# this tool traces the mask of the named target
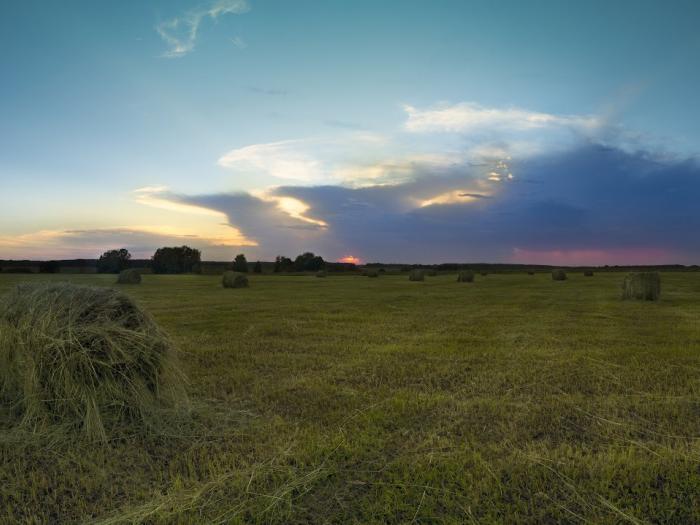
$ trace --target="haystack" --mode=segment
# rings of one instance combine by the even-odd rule
[[[464,270],[459,272],[457,278],[457,282],[466,282],[470,283],[474,281],[474,272],[470,270]]]
[[[328,276],[327,275],[326,271],[322,270],[321,270],[316,273],[316,277],[320,278],[324,278]]]
[[[227,271],[223,273],[222,280],[222,286],[225,288],[244,288],[249,286],[248,278],[243,274],[231,271]]]
[[[412,269],[409,274],[409,281],[424,281],[425,279],[424,273],[423,270],[417,269]]]
[[[567,276],[564,270],[560,269],[556,269],[552,271],[552,280],[559,281],[563,281],[567,279]]]
[[[660,276],[658,272],[641,272],[637,273],[631,273],[626,276],[623,282],[622,287],[623,291],[622,298],[626,300],[647,300],[654,301],[659,299],[660,295]]]
[[[71,429],[94,440],[106,440],[109,433],[129,422],[155,423],[159,408],[184,400],[183,378],[177,366],[175,352],[169,340],[150,317],[127,296],[113,289],[61,283],[31,283],[17,286],[0,300],[0,390],[13,407],[22,425],[38,432],[50,427]]]
[[[141,274],[137,270],[133,269],[127,269],[121,271],[118,276],[117,283],[120,284],[141,284]]]

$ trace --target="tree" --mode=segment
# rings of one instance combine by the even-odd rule
[[[201,251],[191,248],[187,246],[179,247],[165,247],[157,249],[152,258],[152,268],[154,273],[165,274],[190,273],[200,266],[201,260]]]
[[[40,262],[39,267],[39,273],[58,273],[60,270],[60,262],[53,260],[48,261],[44,261]]]
[[[274,271],[276,273],[290,271],[293,267],[293,263],[291,259],[287,257],[281,256],[277,256],[275,260]]]
[[[107,251],[101,255],[97,262],[97,271],[100,273],[118,273],[128,268],[131,255],[127,249],[122,248],[118,250],[111,250]]]
[[[254,266],[253,272],[256,273],[262,273],[262,266],[260,261],[257,261]]]
[[[233,271],[237,272],[248,273],[248,265],[247,260],[244,254],[238,254],[234,259],[232,267]]]
[[[311,252],[306,252],[296,257],[293,265],[295,271],[316,271],[320,270],[324,267],[325,263],[322,257],[318,256]]]

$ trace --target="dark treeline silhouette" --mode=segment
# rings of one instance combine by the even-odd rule
[[[109,250],[97,259],[78,259],[35,261],[31,260],[0,260],[0,273],[117,273],[124,269],[135,268],[145,272],[162,273],[199,273],[220,274],[228,269],[244,273],[250,271],[248,262],[244,254],[240,254],[232,261],[202,261],[200,251],[187,246],[158,248],[151,259],[133,259],[127,249]],[[604,272],[639,271],[700,271],[700,265],[632,265],[578,266],[547,265],[496,263],[465,263],[417,264],[372,262],[361,266],[365,268],[375,268],[395,272],[408,272],[414,269],[419,269],[443,272],[456,272],[464,270],[493,273],[534,272],[548,272],[557,268],[564,268],[571,272],[586,271]],[[293,273],[325,271],[330,272],[353,272],[361,270],[358,266],[352,263],[329,262],[311,252],[305,252],[292,259],[285,256],[277,256],[275,261],[257,261],[252,268],[253,273]]]

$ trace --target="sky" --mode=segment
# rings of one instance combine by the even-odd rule
[[[242,251],[251,261],[312,251],[329,260],[423,263],[486,262],[557,264],[700,264],[700,31],[700,1],[515,1],[377,0],[49,1],[0,2],[0,259],[95,258],[108,249],[126,247],[134,257],[150,257],[158,246],[188,245],[201,249],[204,260],[229,260]]]

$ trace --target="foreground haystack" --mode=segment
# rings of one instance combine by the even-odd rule
[[[225,288],[244,288],[249,286],[248,278],[243,274],[231,271],[227,271],[223,273],[222,280],[222,286]]]
[[[654,301],[659,299],[660,295],[660,276],[658,272],[640,272],[638,273],[631,273],[626,276],[622,284],[623,291],[622,298],[626,300],[647,300]]]
[[[424,281],[425,279],[424,273],[422,270],[418,269],[414,269],[410,271],[409,276],[409,281]]]
[[[457,278],[457,282],[466,282],[470,283],[474,281],[474,272],[470,270],[459,271]]]
[[[175,352],[168,339],[151,318],[127,296],[113,289],[75,285],[67,283],[21,284],[0,300],[0,390],[22,419],[22,424],[38,431],[53,425],[84,433],[91,439],[106,440],[109,431],[126,422],[155,423],[156,409],[183,399],[182,378],[177,366]]]
[[[567,276],[564,270],[560,269],[556,269],[552,271],[552,280],[559,281],[563,281],[567,279]]]
[[[118,276],[117,283],[120,284],[141,284],[141,274],[137,270],[133,269],[127,269],[120,272]]]

